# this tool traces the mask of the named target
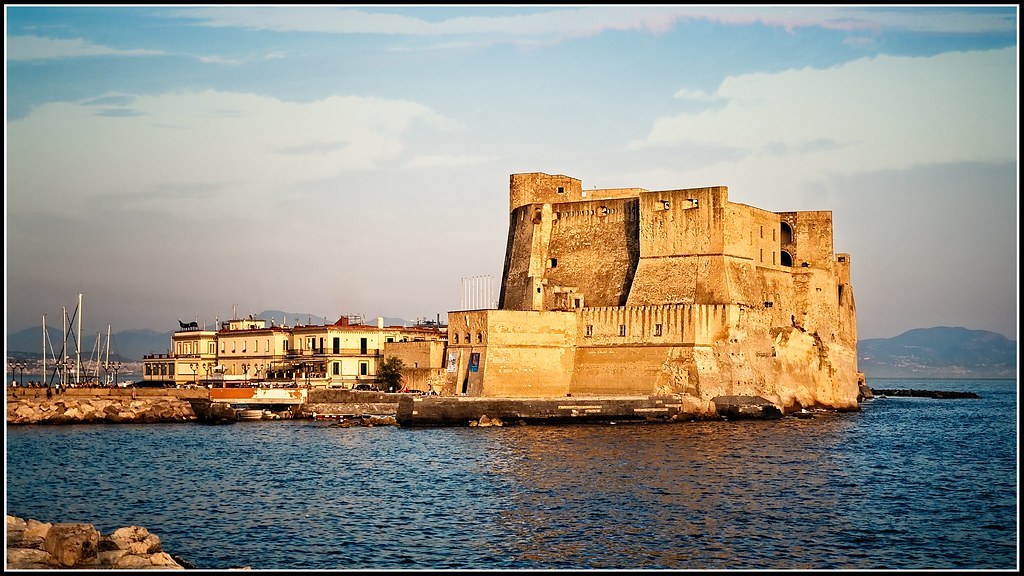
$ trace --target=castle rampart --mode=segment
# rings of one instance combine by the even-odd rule
[[[832,214],[828,211],[773,212],[729,201],[725,186],[655,191],[633,188],[587,191],[577,179],[536,173],[512,175],[510,182],[510,226],[499,310],[450,313],[449,327],[449,367],[466,395],[500,397],[605,394],[684,394],[704,400],[723,395],[760,395],[786,409],[814,406],[848,409],[857,407],[856,322],[848,254],[833,255]]]

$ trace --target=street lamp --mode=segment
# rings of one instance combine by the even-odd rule
[[[204,363],[204,369],[207,375],[206,382],[208,385],[211,378],[210,374],[213,367],[212,364],[208,363]]]
[[[62,386],[66,386],[70,384],[71,376],[70,378],[70,373],[72,369],[75,365],[75,361],[70,358],[66,358],[65,360],[58,362],[62,368]]]
[[[189,365],[192,370],[193,370],[194,376],[194,385],[196,385],[198,368],[199,368],[199,364],[197,363],[190,363]]]
[[[244,373],[244,377],[245,385],[248,386],[248,373],[250,366],[248,363],[244,363],[243,362],[242,367]]]
[[[118,385],[118,372],[121,366],[121,361],[116,361],[111,364],[114,374],[114,387],[116,388]]]
[[[18,361],[13,364],[13,368],[20,371],[20,385],[23,389],[24,385],[24,371],[27,366],[25,362]]]

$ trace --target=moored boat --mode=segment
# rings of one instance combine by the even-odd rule
[[[237,415],[239,420],[261,420],[264,416],[264,411],[261,409],[242,409],[237,411]]]

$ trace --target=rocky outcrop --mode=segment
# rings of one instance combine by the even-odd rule
[[[205,424],[224,424],[238,422],[238,411],[225,402],[212,402],[207,398],[193,398],[188,400],[195,415],[197,422]]]
[[[7,424],[55,424],[183,422],[196,420],[196,414],[187,400],[174,397],[147,397],[134,399],[117,397],[80,397],[58,396],[54,398],[7,398]]]
[[[188,563],[173,557],[162,550],[159,537],[138,526],[123,527],[104,537],[92,525],[83,523],[46,523],[31,519],[27,520],[7,514],[6,570],[64,569],[157,569],[164,570],[185,568]]]
[[[782,419],[783,413],[779,408],[763,397],[757,396],[735,396],[719,396],[712,399],[719,416],[729,420],[756,419]]]
[[[339,427],[343,428],[358,427],[391,426],[398,426],[397,422],[394,416],[345,416],[339,418],[338,421],[332,423],[329,427]]]
[[[489,418],[485,413],[477,420],[472,420],[469,422],[469,426],[474,427],[488,427],[492,426],[501,427],[505,425],[500,418]]]

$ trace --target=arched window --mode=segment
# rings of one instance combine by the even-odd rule
[[[784,266],[792,266],[792,258],[789,253],[785,251],[781,251],[780,256],[781,264]]]
[[[783,245],[792,243],[792,230],[789,224],[785,222],[781,222],[780,226],[781,236],[781,243]]]

